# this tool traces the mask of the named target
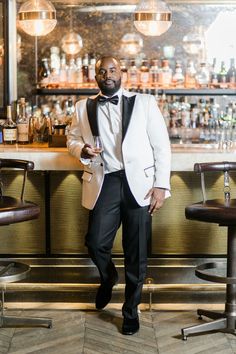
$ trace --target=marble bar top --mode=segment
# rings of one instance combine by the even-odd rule
[[[67,171],[82,170],[83,168],[82,164],[67,151],[67,148],[59,148],[49,147],[45,144],[19,145],[17,144],[12,146],[6,145],[0,145],[0,158],[24,159],[34,161],[35,165],[35,170],[45,171],[56,170]],[[229,151],[221,151],[215,146],[207,144],[203,145],[193,144],[185,145],[176,144],[172,146],[172,171],[193,171],[193,167],[194,163],[199,162],[235,161],[236,161],[236,148]]]

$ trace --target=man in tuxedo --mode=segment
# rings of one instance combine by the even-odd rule
[[[78,101],[76,105],[76,113],[69,132],[67,145],[70,153],[79,159],[84,165],[82,195],[82,205],[90,210],[88,230],[86,237],[86,245],[93,261],[97,267],[101,278],[101,283],[96,296],[96,309],[103,309],[111,299],[113,286],[118,282],[118,273],[112,260],[111,253],[114,239],[118,228],[122,223],[122,241],[124,254],[125,276],[126,285],[125,290],[125,299],[122,309],[123,318],[122,333],[130,336],[139,330],[138,305],[141,300],[141,292],[145,277],[147,262],[147,243],[151,228],[151,215],[163,206],[164,201],[170,194],[170,146],[168,134],[164,120],[153,96],[128,92],[121,87],[121,72],[119,60],[113,57],[101,57],[96,64],[96,80],[100,91],[98,95]],[[99,136],[102,142],[102,152],[98,153],[94,145],[94,136]]]

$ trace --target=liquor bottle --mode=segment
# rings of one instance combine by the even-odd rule
[[[147,87],[149,85],[150,79],[150,74],[148,64],[148,60],[144,59],[142,62],[139,72],[139,77],[140,85],[143,87]]]
[[[128,80],[129,86],[131,86],[133,88],[137,88],[138,84],[138,70],[135,63],[135,60],[131,60],[131,62],[130,66],[128,70]]]
[[[157,59],[153,59],[151,63],[150,72],[150,82],[153,87],[158,87],[159,74],[158,61]]]
[[[227,86],[227,70],[225,64],[225,62],[223,61],[221,61],[221,65],[220,70],[218,74],[218,79],[220,88],[227,88],[228,84]]]
[[[17,138],[17,128],[15,123],[12,119],[11,105],[8,105],[7,108],[7,119],[3,126],[3,138],[4,144],[16,144]]]
[[[121,81],[123,86],[126,87],[128,83],[128,70],[126,65],[126,61],[125,59],[121,59],[120,61],[121,75]]]
[[[68,74],[68,83],[70,87],[73,87],[75,85],[76,81],[76,71],[77,67],[76,69],[75,59],[73,58],[72,57],[69,61]]]
[[[26,113],[26,105],[25,98],[20,98],[19,111],[19,115],[18,115],[16,123],[17,129],[18,144],[28,144],[29,142],[29,120]]]
[[[209,85],[210,78],[210,74],[205,62],[201,62],[203,63],[200,63],[200,68],[196,75],[196,83],[199,88],[207,88]]]
[[[89,61],[88,54],[85,54],[85,55],[82,61],[82,65],[83,79],[83,83],[88,83],[89,79],[89,73],[88,75],[89,69]]]
[[[41,61],[41,66],[39,72],[39,79],[40,87],[45,88],[48,86],[50,78],[50,71],[49,67],[48,60],[47,58],[43,58]]]
[[[213,62],[210,74],[210,86],[211,88],[215,88],[219,87],[218,74],[216,64],[216,58],[213,58]]]
[[[60,68],[60,51],[59,47],[53,46],[50,49],[50,66],[52,71],[54,69],[57,74],[59,74]]]
[[[172,70],[169,66],[169,61],[166,59],[165,58],[162,62],[162,67],[159,73],[159,82],[161,87],[166,88],[170,87],[172,80]]]
[[[76,60],[76,66],[75,79],[76,87],[81,87],[83,83],[83,78],[82,63],[82,59],[81,57],[77,57]]]
[[[96,82],[95,77],[96,73],[95,75],[95,68],[96,60],[95,58],[91,58],[90,61],[88,68],[88,79],[89,83],[93,85]]]
[[[65,54],[62,54],[60,61],[60,68],[59,79],[60,85],[61,87],[65,87],[68,80],[67,75],[67,71],[66,58]]]
[[[174,87],[178,88],[182,88],[184,87],[184,83],[185,79],[182,70],[182,66],[180,61],[176,61],[176,64],[175,71],[172,78],[172,82]]]
[[[234,58],[231,58],[230,61],[230,65],[229,69],[227,73],[227,77],[228,87],[231,88],[235,88],[236,82],[236,73],[235,62]]]
[[[185,87],[188,88],[195,88],[196,86],[196,71],[197,73],[195,66],[194,67],[194,63],[192,60],[188,62],[185,75]]]

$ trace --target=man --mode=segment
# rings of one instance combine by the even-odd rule
[[[118,282],[118,274],[112,261],[111,254],[114,238],[119,227],[122,222],[122,241],[124,253],[125,273],[125,299],[122,309],[123,319],[122,334],[131,335],[139,331],[139,321],[137,307],[141,300],[141,292],[145,277],[147,262],[147,240],[150,233],[151,215],[162,206],[165,198],[169,196],[170,184],[170,143],[165,123],[153,96],[134,93],[129,92],[121,88],[121,71],[119,61],[113,57],[103,57],[96,62],[96,80],[101,92],[96,96],[79,101],[76,105],[76,115],[72,123],[67,142],[68,150],[84,164],[82,199],[82,205],[90,210],[88,229],[86,237],[86,243],[90,256],[97,267],[101,278],[101,283],[96,296],[96,309],[102,309],[111,301],[112,287]],[[94,136],[100,136],[103,146],[103,151],[99,154],[94,146]]]

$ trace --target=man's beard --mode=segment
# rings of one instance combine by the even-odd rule
[[[120,79],[115,81],[116,80],[112,80],[114,84],[114,86],[112,87],[107,86],[105,83],[105,81],[103,82],[98,83],[98,85],[102,93],[107,96],[113,96],[115,92],[116,93],[120,88],[121,84],[121,77]]]

